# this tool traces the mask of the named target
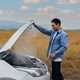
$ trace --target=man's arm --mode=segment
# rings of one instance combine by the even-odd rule
[[[39,26],[34,23],[33,22],[33,26],[39,30],[41,32],[49,36],[50,36],[52,31],[51,30],[47,30]]]
[[[68,36],[69,35],[65,34],[61,36],[61,38],[60,42],[61,46],[58,50],[54,52],[54,56],[55,56],[60,53],[65,51],[67,49],[68,41]]]

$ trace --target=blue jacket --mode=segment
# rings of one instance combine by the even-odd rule
[[[67,33],[65,32],[63,31],[65,30],[61,29],[58,31],[56,32],[58,33],[52,42],[51,40],[51,36],[52,38],[53,37],[56,31],[52,30],[47,30],[41,27],[36,25],[36,24],[33,25],[41,32],[49,36],[50,36],[50,39],[47,53],[50,54],[55,54],[54,59],[59,58],[63,59],[64,53],[64,52],[67,48],[68,40]]]

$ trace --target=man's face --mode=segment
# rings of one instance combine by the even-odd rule
[[[54,22],[51,23],[52,29],[56,31],[60,29],[60,25],[59,24],[55,24]]]

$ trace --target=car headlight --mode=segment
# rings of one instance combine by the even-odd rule
[[[40,77],[40,73],[36,71],[32,70],[31,71],[27,71],[27,73],[31,75],[33,77]]]
[[[27,73],[33,77],[39,77],[45,75],[47,73],[47,69],[45,68],[31,68],[21,67],[19,68],[15,68],[18,70],[22,72],[26,72]]]
[[[48,72],[47,71],[46,69],[40,69],[42,68],[38,69],[40,68],[34,69],[35,68],[31,69],[30,71],[30,69],[26,71],[26,72],[32,76],[33,77],[39,77],[44,75]]]
[[[27,72],[34,77],[39,77],[45,75],[48,71],[47,66],[44,64],[39,65],[38,63],[38,67],[41,67],[39,68],[34,68],[30,71],[29,69]]]

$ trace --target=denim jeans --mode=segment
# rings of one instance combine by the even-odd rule
[[[52,61],[52,73],[51,74],[52,80],[64,80],[63,76],[61,72],[61,62],[58,62]]]

